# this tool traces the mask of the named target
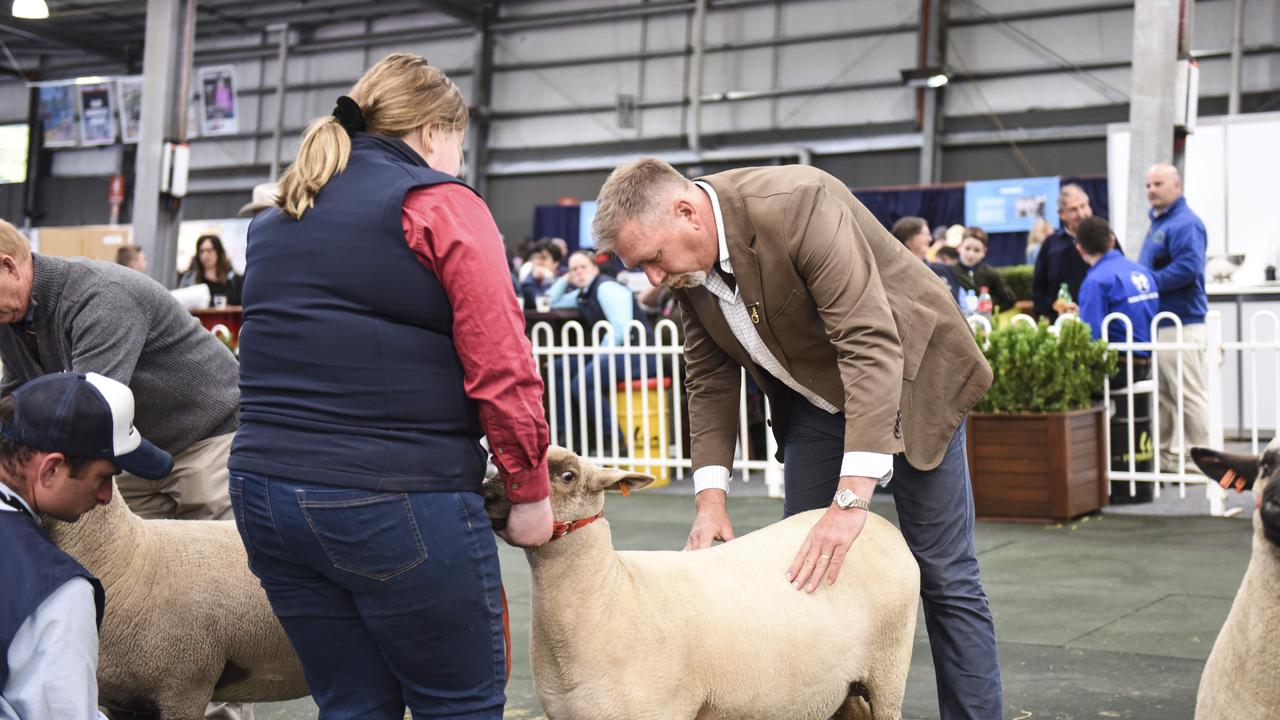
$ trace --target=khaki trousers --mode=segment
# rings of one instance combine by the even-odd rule
[[[166,478],[156,481],[146,480],[127,473],[118,474],[116,481],[122,496],[132,511],[143,518],[157,519],[227,520],[232,518],[228,488],[227,460],[234,432],[201,440],[174,457],[174,469]]]
[[[1161,440],[1161,454],[1160,467],[1162,472],[1178,472],[1178,456],[1185,456],[1187,472],[1196,472],[1196,467],[1190,456],[1191,446],[1209,446],[1208,420],[1208,402],[1205,378],[1205,355],[1203,350],[1162,350],[1157,353],[1159,390],[1158,406]],[[1206,342],[1206,326],[1202,323],[1182,326],[1183,343],[1197,343],[1203,347]],[[1183,432],[1179,436],[1178,417],[1178,357],[1182,359],[1183,410],[1182,414]],[[1157,343],[1175,343],[1177,339],[1176,327],[1162,327],[1157,330]]]
[[[175,457],[173,471],[164,479],[152,482],[124,472],[115,478],[121,494],[133,513],[148,519],[232,520],[232,514],[229,497],[227,461],[234,432],[201,440]],[[211,703],[206,710],[205,720],[254,720],[253,705],[236,703]]]

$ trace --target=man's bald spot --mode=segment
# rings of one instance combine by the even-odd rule
[[[1148,172],[1148,176],[1154,175],[1158,175],[1177,184],[1181,184],[1180,174],[1176,167],[1171,164],[1165,163],[1158,163],[1151,166]]]

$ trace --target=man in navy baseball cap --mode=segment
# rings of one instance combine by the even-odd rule
[[[0,402],[0,574],[7,587],[0,599],[0,717],[98,719],[96,673],[98,649],[97,626],[101,621],[106,598],[100,583],[92,574],[53,543],[41,528],[41,515],[72,523],[94,507],[112,501],[112,477],[122,469],[144,478],[162,478],[172,470],[173,457],[141,437],[133,425],[134,399],[128,386],[96,373],[59,373],[40,377],[23,385]]]

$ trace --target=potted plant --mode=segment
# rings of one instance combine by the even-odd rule
[[[1108,453],[1105,440],[1105,408],[1093,399],[1107,377],[1116,370],[1117,356],[1104,341],[1093,341],[1088,325],[1074,321],[1063,322],[1056,333],[1043,320],[1036,326],[1019,322],[1000,327],[978,339],[994,374],[993,384],[968,418],[968,454],[977,516],[1024,520],[1064,520],[1097,510],[1107,503],[1109,488],[1107,483]]]

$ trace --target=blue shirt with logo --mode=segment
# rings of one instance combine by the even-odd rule
[[[1080,287],[1079,296],[1079,318],[1090,325],[1094,339],[1101,338],[1103,319],[1109,314],[1119,312],[1129,317],[1133,327],[1133,342],[1150,342],[1152,317],[1160,310],[1161,294],[1157,288],[1157,280],[1151,271],[1127,258],[1118,250],[1113,249],[1106,254],[1089,271]],[[1107,340],[1114,343],[1127,342],[1126,330],[1122,321],[1114,320],[1108,325]],[[1149,356],[1147,351],[1136,351],[1134,355]]]
[[[1203,221],[1187,206],[1185,198],[1180,198],[1165,212],[1158,215],[1154,209],[1150,212],[1151,224],[1139,260],[1141,264],[1153,271],[1160,295],[1160,310],[1175,313],[1184,324],[1203,323],[1208,309],[1204,275],[1207,245],[1207,234]]]

